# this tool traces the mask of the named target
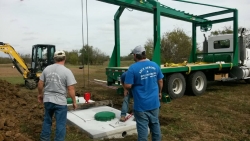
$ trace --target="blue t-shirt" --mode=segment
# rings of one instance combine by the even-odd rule
[[[160,67],[154,62],[150,61],[141,61],[135,63],[130,66],[126,74],[125,80],[124,84],[131,84],[132,86],[132,91],[134,99],[134,110],[139,111],[143,111],[152,110],[158,108],[159,108],[160,104],[159,97],[159,93],[158,80],[162,79],[164,76],[161,71]]]

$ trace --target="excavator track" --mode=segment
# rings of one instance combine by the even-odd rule
[[[26,88],[30,89],[31,90],[36,88],[37,86],[37,85],[36,81],[32,80],[25,80],[25,84]]]

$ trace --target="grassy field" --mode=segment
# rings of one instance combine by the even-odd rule
[[[163,136],[162,140],[173,141],[171,140],[182,141],[250,141],[250,98],[249,85],[239,81],[237,82],[209,82],[208,84],[207,91],[201,96],[190,96],[186,95],[179,99],[173,100],[168,104],[161,102],[160,117],[162,136]],[[92,93],[92,98],[95,100],[112,99],[116,108],[121,109],[122,97],[121,95],[117,95],[115,90],[110,89],[88,81],[88,80],[99,79],[106,80],[105,71],[107,63],[102,66],[85,66],[85,70],[78,69],[78,66],[68,66],[74,74],[78,82],[76,86],[77,92],[82,93],[88,91]],[[23,84],[22,77],[17,70],[11,68],[11,65],[0,65],[0,79],[4,79],[15,84]],[[67,126],[67,141],[85,141],[92,140],[86,134],[81,132],[77,127]],[[38,138],[39,133],[32,133],[30,122],[22,124],[22,131],[34,138]],[[34,94],[33,98],[36,98],[37,90],[26,90],[24,86],[20,92],[25,93]],[[118,140],[125,141],[129,140],[131,141],[136,140],[136,135],[132,136],[128,136]],[[122,62],[122,65],[128,65],[132,62]],[[111,138],[106,140],[112,140]]]

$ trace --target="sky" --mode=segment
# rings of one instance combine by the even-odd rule
[[[82,17],[81,0],[0,0],[0,42],[8,43],[13,46],[18,53],[23,54],[31,54],[32,45],[37,44],[52,44],[56,45],[56,49],[68,51],[81,49],[83,44],[82,37]],[[84,44],[88,44],[102,51],[107,55],[111,56],[114,45],[114,24],[113,19],[115,13],[119,7],[115,5],[110,4],[94,0],[88,0],[87,13],[88,11],[88,27],[87,29],[86,10],[86,0],[83,0],[83,8]],[[133,10],[132,11],[125,9],[120,19],[121,56],[128,55],[135,46],[146,44],[147,39],[153,39],[153,15],[151,14]],[[239,13],[239,25],[250,29],[250,16],[248,15],[250,12],[250,0],[193,0],[191,1],[209,4],[238,9]],[[170,0],[158,0],[160,3],[175,9],[198,15],[223,10],[223,9],[184,3]],[[185,22],[164,17],[161,17],[161,34],[171,31],[176,28],[181,28],[191,37],[192,26],[191,23]],[[215,30],[221,29],[226,26],[233,26],[232,22],[228,22],[226,23],[213,25],[212,31]],[[204,39],[203,34],[197,27],[197,39],[198,43],[202,43]],[[231,17],[229,13],[219,17]],[[4,56],[4,54],[0,52],[0,56]],[[208,35],[211,33],[207,32],[204,34]]]

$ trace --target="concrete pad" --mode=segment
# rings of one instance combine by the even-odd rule
[[[130,118],[125,122],[120,122],[119,120],[121,111],[111,107],[107,106],[101,106],[99,107],[95,107],[87,109],[72,111],[68,111],[67,116],[68,121],[72,123],[82,129],[83,131],[88,133],[90,137],[94,139],[111,138],[123,138],[127,135],[137,134],[136,126],[136,122],[134,120],[133,122],[134,116]],[[107,111],[115,113],[116,117],[110,121],[105,121],[107,122],[101,121],[97,121],[94,119],[94,115],[99,112],[104,112],[102,111]],[[79,99],[79,103],[85,102],[85,100],[80,97]]]

